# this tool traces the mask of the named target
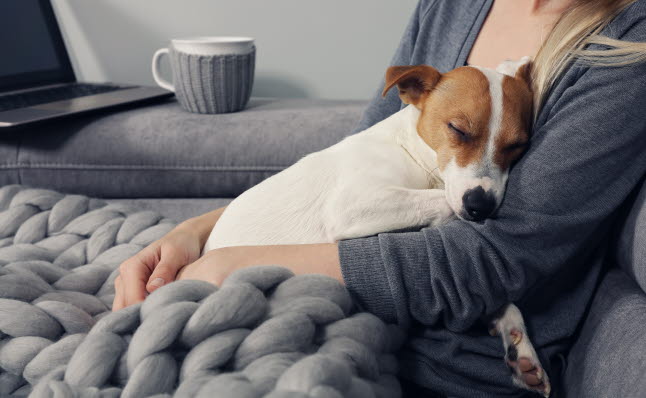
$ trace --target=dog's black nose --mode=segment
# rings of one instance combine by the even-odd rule
[[[465,192],[463,196],[463,202],[464,208],[469,218],[475,221],[480,221],[490,216],[496,207],[496,201],[494,195],[490,192],[485,192],[481,185]]]

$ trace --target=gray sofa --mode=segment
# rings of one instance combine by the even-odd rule
[[[25,131],[0,136],[0,186],[16,183],[103,198],[141,208],[155,209],[167,217],[180,221],[226,204],[233,197],[278,171],[292,164],[305,154],[322,149],[337,142],[352,131],[367,103],[359,101],[284,100],[254,97],[244,112],[221,115],[197,115],[183,112],[174,101],[130,110],[90,116],[37,126]],[[616,247],[608,256],[608,272],[602,279],[586,320],[568,357],[565,380],[568,397],[646,397],[646,379],[640,376],[646,372],[646,214],[646,183],[621,210],[613,239]]]

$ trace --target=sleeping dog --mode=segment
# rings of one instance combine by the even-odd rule
[[[427,65],[390,67],[386,72],[384,95],[396,84],[401,100],[408,106],[379,123],[324,150],[308,155],[295,164],[243,193],[228,206],[212,231],[203,251],[233,246],[327,243],[413,227],[436,226],[456,217],[477,223],[492,215],[503,199],[509,168],[522,154],[528,143],[532,108],[529,56],[517,62],[505,62],[495,70],[470,66],[461,67],[444,74]],[[492,331],[501,336],[514,382],[519,386],[549,395],[549,381],[528,338],[521,313],[515,305],[509,303],[492,322]],[[529,386],[523,379],[523,372],[529,372],[543,382],[537,386]]]

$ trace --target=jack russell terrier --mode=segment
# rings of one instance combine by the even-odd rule
[[[528,143],[532,106],[529,56],[517,62],[506,61],[495,70],[471,66],[460,67],[444,74],[427,65],[390,67],[386,72],[384,95],[396,84],[401,99],[408,106],[379,123],[324,150],[306,156],[292,166],[251,188],[230,203],[214,227],[203,251],[233,246],[327,243],[412,227],[437,226],[455,217],[469,221],[481,221],[493,214],[503,199],[509,168],[522,154]],[[523,388],[549,395],[550,384],[527,334],[522,314],[514,304],[508,304],[492,322],[492,332],[501,336],[514,383]]]

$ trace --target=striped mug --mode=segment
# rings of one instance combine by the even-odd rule
[[[256,50],[253,38],[241,37],[196,37],[184,39],[172,39],[169,47],[160,49],[154,54],[152,62],[152,74],[157,84],[163,88],[173,91],[182,107],[189,112],[207,114],[213,114],[235,112],[244,109],[250,97],[254,79]],[[159,68],[162,55],[169,55],[174,83],[169,82],[161,77]]]

